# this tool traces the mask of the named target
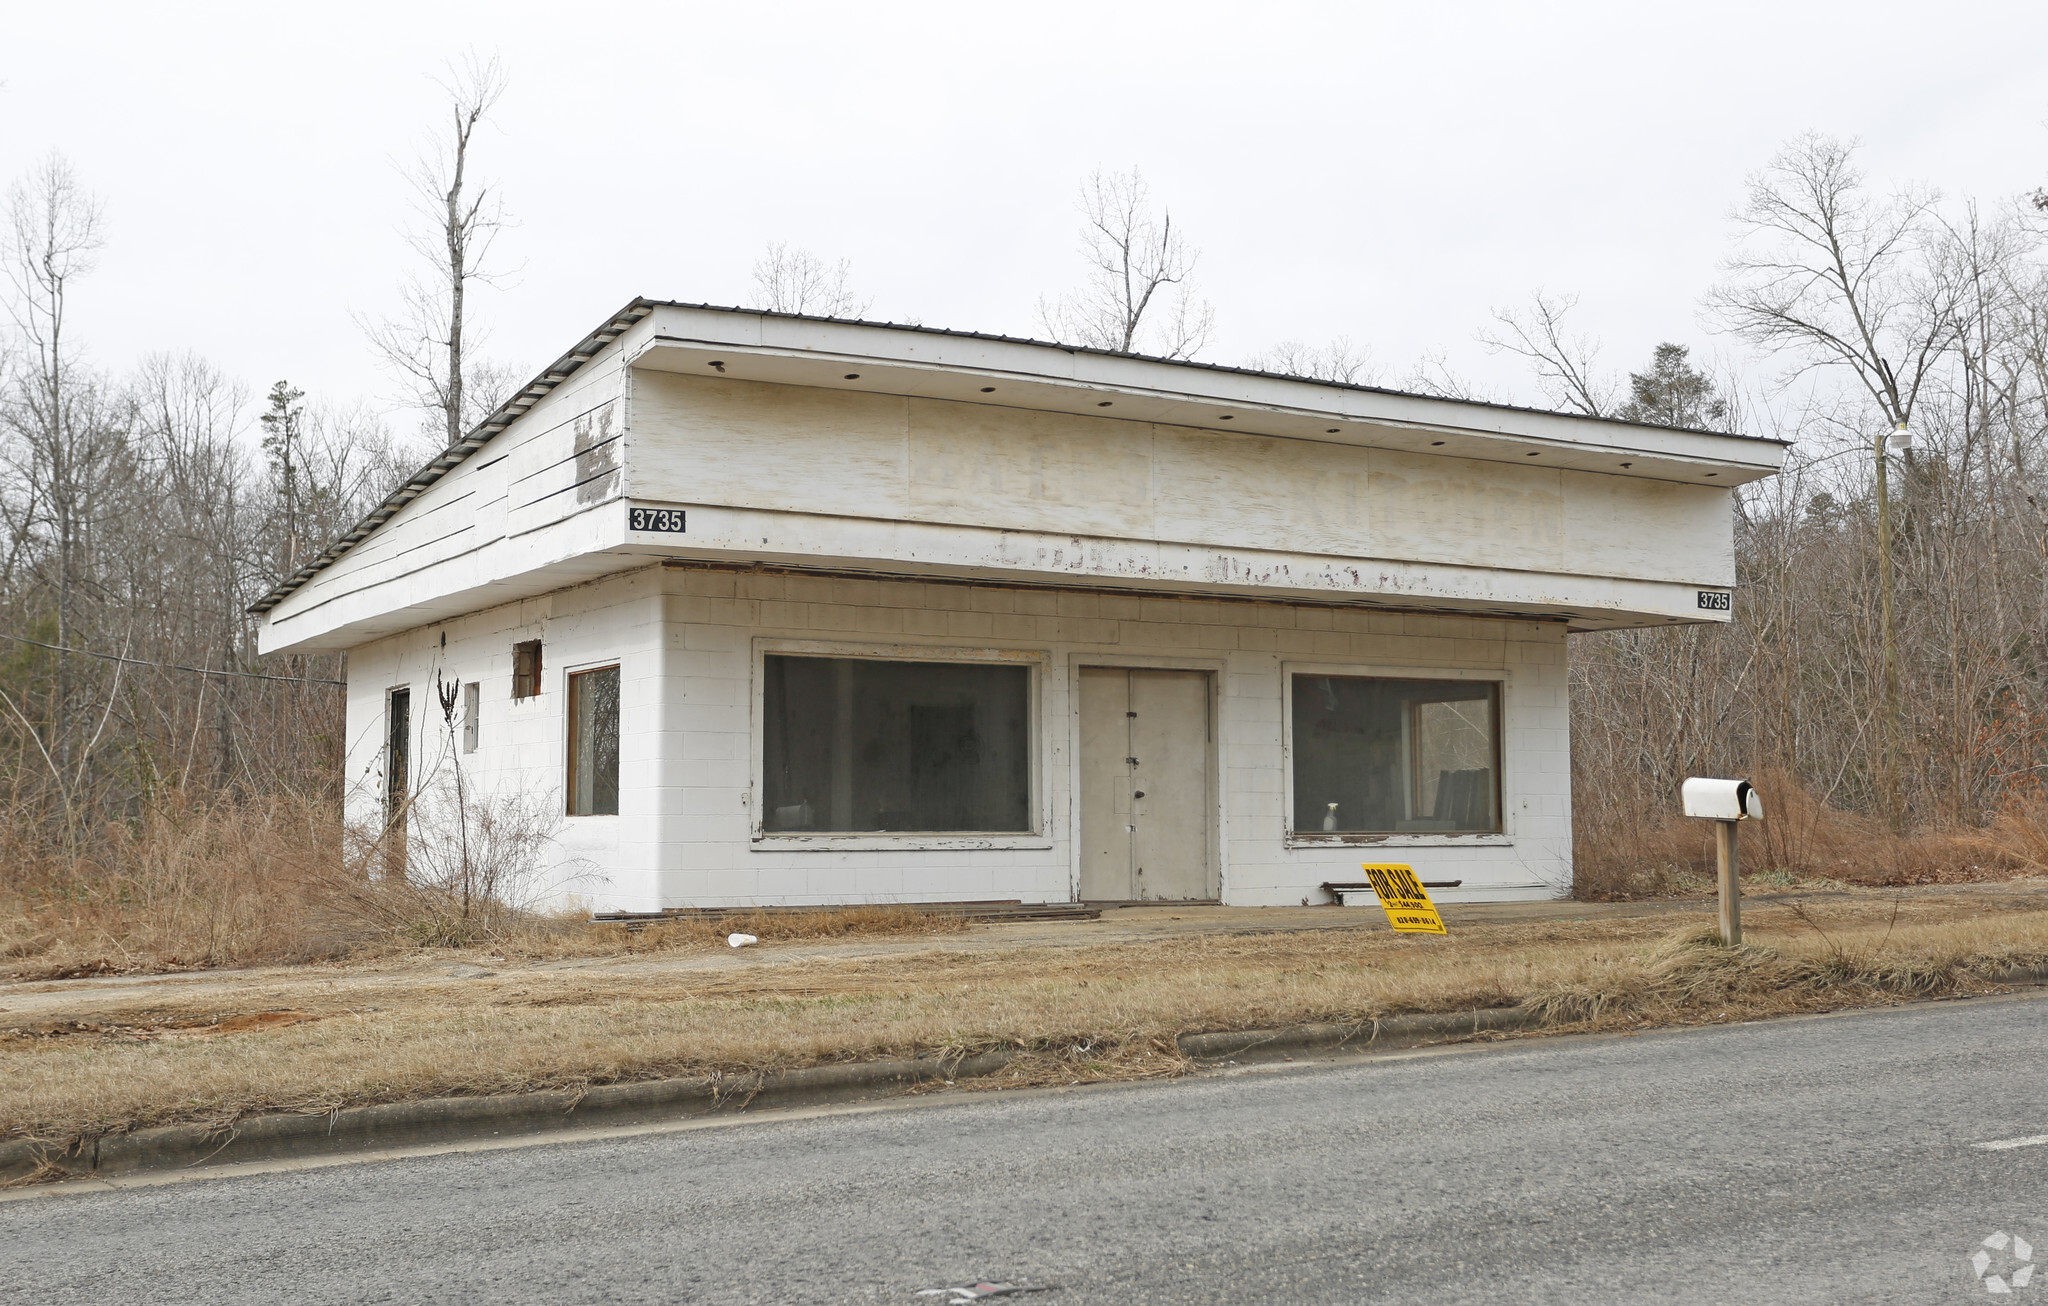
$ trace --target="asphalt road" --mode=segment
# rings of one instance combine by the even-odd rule
[[[915,1290],[986,1276],[1047,1289],[1029,1303],[1605,1302],[1948,1302],[1990,1297],[1969,1259],[1992,1233],[2019,1234],[2048,1264],[2048,1142],[1987,1151],[1971,1144],[2048,1134],[2048,998],[1934,1004],[1845,1016],[1605,1039],[1526,1041],[1465,1051],[1083,1091],[946,1099],[903,1111],[750,1122],[684,1133],[389,1161],[0,1203],[0,1299],[10,1302],[927,1303]],[[2021,1264],[2008,1242],[1984,1271],[2007,1276]],[[2048,1294],[2048,1266],[2009,1299]]]

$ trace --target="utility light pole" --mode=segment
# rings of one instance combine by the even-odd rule
[[[1913,435],[1903,420],[1876,441],[1875,456],[1881,611],[1881,656],[1883,729],[1880,784],[1887,826],[1893,833],[1900,833],[1903,822],[1899,789],[1899,684],[1892,529],[1890,508],[1888,452],[1899,452],[1909,460]]]

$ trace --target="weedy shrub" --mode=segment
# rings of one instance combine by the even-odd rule
[[[521,957],[589,956],[723,946],[727,934],[740,931],[771,939],[822,939],[964,930],[959,918],[906,907],[849,907],[798,913],[743,911],[654,922],[639,929],[536,908],[553,897],[556,817],[551,795],[481,795],[437,785],[414,798],[401,857],[392,831],[346,827],[329,799],[289,795],[161,801],[135,822],[109,826],[91,841],[38,840],[29,824],[5,823],[0,852],[10,873],[0,884],[0,976],[48,979],[143,971],[323,962],[393,950],[486,948]]]
[[[401,873],[393,873],[388,836],[346,828],[330,798],[288,794],[222,796],[174,797],[155,803],[136,820],[109,825],[89,841],[41,838],[31,823],[5,823],[0,852],[11,872],[0,885],[0,972],[23,978],[58,978],[117,972],[317,962],[393,947],[468,947],[535,926],[519,895],[530,890],[551,829],[530,804],[470,799],[464,854],[450,853],[445,809],[429,807],[413,827]]]
[[[1744,826],[1740,856],[1745,882],[1773,889],[1822,888],[1827,881],[1869,886],[1965,883],[2048,871],[2048,800],[2038,795],[2014,796],[1985,828],[1959,830],[1930,828],[1895,835],[1875,818],[1830,807],[1787,773],[1764,771],[1755,778],[1765,802],[1765,819]],[[1575,896],[1584,900],[1620,900],[1713,893],[1715,864],[1712,823],[1679,815],[1675,798],[1670,812],[1654,814],[1581,809],[1575,821]]]

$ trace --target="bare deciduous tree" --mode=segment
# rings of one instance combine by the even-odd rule
[[[1367,348],[1354,346],[1347,338],[1339,336],[1326,345],[1314,346],[1298,341],[1284,341],[1246,360],[1245,366],[1252,369],[1344,384],[1371,385],[1377,383],[1380,373]]]
[[[23,494],[17,499],[22,539],[34,550],[54,601],[55,643],[66,650],[72,645],[95,527],[106,511],[126,453],[118,400],[77,358],[68,334],[69,297],[74,281],[90,272],[101,243],[102,203],[79,182],[65,158],[52,154],[11,187],[8,195],[7,307],[24,349],[6,394],[7,463]],[[71,655],[59,652],[47,742],[56,770],[66,773],[75,761],[76,711]]]
[[[217,789],[230,785],[237,771],[239,694],[232,674],[250,662],[252,637],[244,599],[274,575],[263,537],[266,505],[260,492],[252,493],[250,468],[238,439],[246,396],[241,386],[195,355],[159,355],[145,358],[130,386],[139,469],[155,492],[152,519],[130,533],[122,551],[134,568],[125,588],[153,615],[155,627],[140,644],[147,651],[173,649],[223,673],[186,694],[152,687],[151,702],[166,733],[179,728],[180,707],[190,707],[195,745],[188,749],[174,787],[185,788],[201,760],[195,741],[211,695],[214,750],[209,779]],[[286,504],[285,532],[296,529],[294,506]]]
[[[1449,399],[1476,402],[1497,402],[1496,397],[1483,385],[1455,371],[1444,351],[1431,351],[1423,354],[1409,371],[1397,381],[1396,388],[1419,394]]]
[[[1480,340],[1490,351],[1516,354],[1531,363],[1552,406],[1590,416],[1605,416],[1612,403],[1612,388],[1595,374],[1598,344],[1587,337],[1568,334],[1563,320],[1579,301],[1577,295],[1558,297],[1539,291],[1533,294],[1529,310],[1499,309],[1493,314],[1498,328],[1480,332]]]
[[[844,318],[864,318],[871,310],[873,300],[856,295],[851,287],[850,265],[845,259],[829,264],[809,251],[772,241],[751,271],[755,289],[753,307],[781,313]]]
[[[1749,180],[1747,197],[1735,214],[1741,243],[1726,265],[1729,276],[1709,297],[1709,305],[1729,331],[1765,352],[1789,359],[1793,376],[1815,368],[1846,368],[1888,427],[1910,423],[1920,388],[1938,363],[1949,317],[1911,266],[1924,247],[1935,196],[1909,188],[1889,198],[1872,198],[1854,161],[1855,144],[1816,134],[1798,137]]]
[[[1041,324],[1054,340],[1118,352],[1145,352],[1168,358],[1192,358],[1208,343],[1215,322],[1212,308],[1190,294],[1188,280],[1199,257],[1176,228],[1170,210],[1161,205],[1155,214],[1150,193],[1138,169],[1123,173],[1094,172],[1082,185],[1079,205],[1083,218],[1081,251],[1090,268],[1085,285],[1057,301],[1040,301]]]
[[[408,244],[433,270],[431,277],[415,277],[402,286],[402,315],[368,330],[374,347],[410,386],[413,402],[433,415],[444,445],[456,444],[470,426],[494,409],[508,391],[504,375],[481,366],[475,355],[480,340],[467,299],[472,283],[491,284],[496,274],[487,266],[491,247],[507,221],[496,193],[470,176],[470,152],[477,132],[506,89],[499,60],[471,55],[444,82],[450,116],[447,132],[408,174],[420,205],[421,225],[408,236]]]
[[[1949,308],[1938,286],[1915,274],[1911,263],[1922,253],[1934,196],[1908,189],[1884,200],[1870,196],[1854,160],[1855,144],[1813,133],[1796,138],[1749,181],[1748,193],[1736,216],[1743,241],[1727,265],[1729,277],[1710,297],[1710,306],[1732,333],[1766,353],[1788,358],[1794,377],[1817,369],[1846,369],[1875,410],[1865,437],[1874,469],[1880,575],[1885,805],[1894,829],[1904,820],[1898,785],[1900,711],[1896,600],[1887,442],[1892,430],[1908,431],[1922,388],[1940,362],[1951,331]]]

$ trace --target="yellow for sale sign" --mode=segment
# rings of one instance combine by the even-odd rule
[[[1408,866],[1400,864],[1363,864],[1362,867],[1375,891],[1393,929],[1398,932],[1422,932],[1447,935],[1447,930],[1427,891]]]

